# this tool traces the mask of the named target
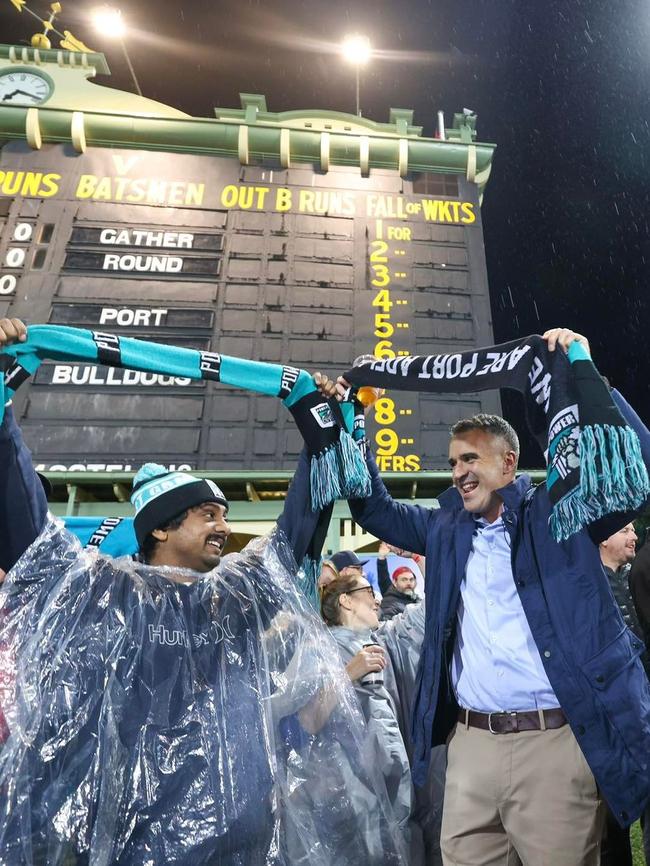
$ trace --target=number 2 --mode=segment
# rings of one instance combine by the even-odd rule
[[[371,246],[376,248],[370,253],[370,261],[374,263],[386,263],[388,260],[385,254],[388,249],[388,244],[381,240],[375,240],[371,242]]]

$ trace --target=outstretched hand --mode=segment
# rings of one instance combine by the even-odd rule
[[[566,352],[568,352],[569,347],[573,342],[578,341],[591,357],[590,345],[586,337],[568,328],[555,328],[547,330],[542,337],[547,341],[549,351],[555,351],[557,344]]]
[[[394,553],[398,556],[406,558],[413,558],[414,554],[411,552],[396,546],[383,541],[380,541],[378,552],[380,556],[385,556],[390,553]]]
[[[4,318],[0,320],[0,349],[5,346],[18,342],[25,342],[27,338],[27,327],[20,319],[14,318]]]

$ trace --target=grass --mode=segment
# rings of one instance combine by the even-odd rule
[[[636,822],[631,828],[631,845],[632,849],[634,866],[646,866],[643,851],[642,836],[639,822]]]

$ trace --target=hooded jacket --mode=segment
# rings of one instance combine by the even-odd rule
[[[548,530],[551,506],[545,486],[534,487],[525,474],[498,492],[504,503],[503,520],[511,542],[513,577],[531,632],[550,682],[600,788],[621,825],[631,824],[641,813],[650,796],[650,687],[639,657],[644,645],[625,625],[600,562],[598,543],[629,522],[633,514],[612,515],[558,544]],[[439,497],[439,510],[397,503],[388,495],[371,454],[367,459],[372,478],[371,497],[350,502],[353,519],[375,536],[426,556],[426,623],[413,711],[414,779],[417,785],[425,780],[432,747],[445,741],[457,721],[458,707],[450,680],[450,664],[456,637],[460,587],[472,546],[474,516],[464,509],[459,493],[452,488]],[[612,394],[625,419],[638,433],[646,466],[650,465],[650,432],[616,390]]]

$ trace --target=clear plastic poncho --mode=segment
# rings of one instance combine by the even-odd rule
[[[15,665],[15,685],[7,715],[11,733],[0,753],[0,866],[286,866],[307,863],[317,866],[402,866],[400,835],[381,778],[366,747],[364,723],[336,648],[325,627],[294,585],[292,553],[279,531],[250,543],[243,552],[226,556],[215,570],[205,575],[145,565],[127,558],[114,560],[85,549],[53,519],[12,570],[0,592],[0,664]],[[316,727],[304,721],[325,701],[337,708]]]

